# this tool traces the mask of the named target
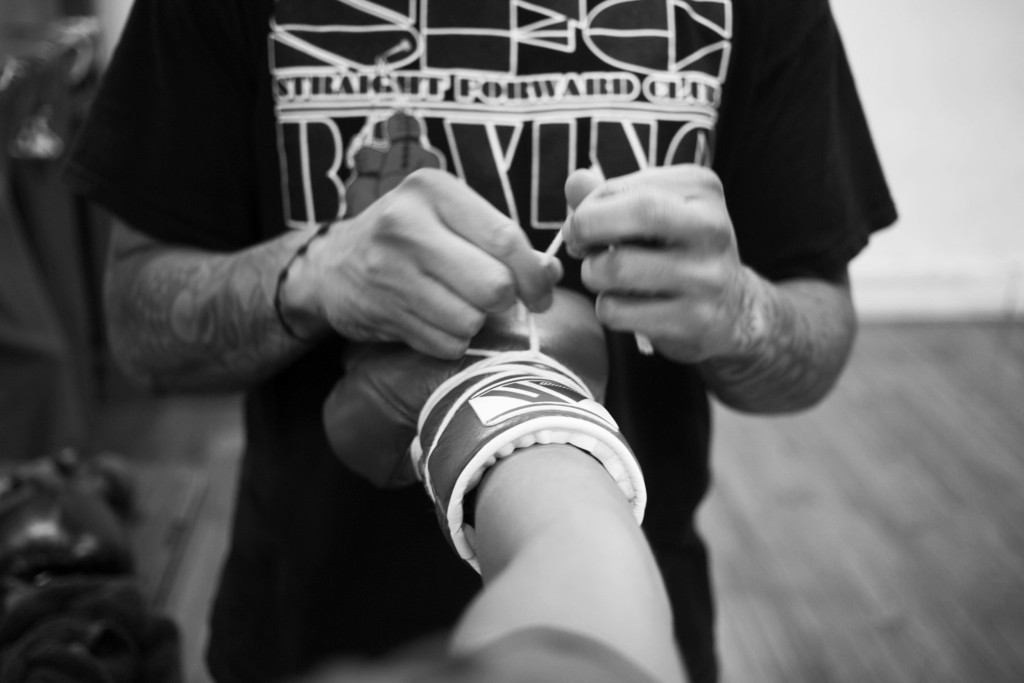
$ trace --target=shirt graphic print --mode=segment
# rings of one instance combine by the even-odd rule
[[[609,178],[652,166],[682,163],[711,164],[716,119],[731,53],[732,0],[318,0],[279,0],[270,28],[270,56],[287,224],[294,228],[308,227],[339,216],[356,214],[418,167],[442,168],[456,175],[518,223],[533,229],[557,229],[568,215],[562,186],[572,169],[593,166]]]

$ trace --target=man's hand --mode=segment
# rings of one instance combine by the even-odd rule
[[[570,176],[565,190],[574,212],[565,235],[569,254],[583,258],[582,273],[584,285],[598,294],[597,315],[611,329],[645,334],[658,352],[679,362],[695,363],[714,358],[744,355],[762,326],[757,304],[760,280],[740,263],[734,232],[726,207],[722,186],[714,172],[700,166],[689,165],[649,169],[607,181],[591,171],[580,171]]]
[[[589,170],[571,175],[566,186],[567,200],[575,210],[564,234],[570,254],[584,259],[582,271],[583,284],[598,294],[597,316],[609,328],[646,335],[658,352],[674,361],[697,364],[710,390],[727,405],[750,412],[777,412],[803,409],[822,399],[836,382],[849,354],[856,331],[856,319],[845,268],[827,279],[814,277],[767,282],[740,262],[733,227],[727,211],[722,186],[712,171],[694,165],[650,169],[607,181]]]
[[[281,296],[286,315],[303,334],[330,327],[346,338],[362,341],[402,341],[418,351],[440,358],[459,358],[482,325],[487,313],[505,310],[518,299],[537,312],[551,305],[553,288],[563,273],[558,261],[532,249],[523,230],[458,179],[440,170],[418,170],[354,218],[337,222],[324,237],[314,240],[307,253],[293,264]]]

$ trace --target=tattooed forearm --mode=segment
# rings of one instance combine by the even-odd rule
[[[154,388],[205,390],[239,389],[270,374],[303,350],[304,346],[284,333],[272,305],[278,271],[301,242],[301,235],[288,236],[236,254],[225,255],[170,248],[113,249],[106,284],[107,317],[113,351],[123,368],[134,378]]]
[[[742,357],[710,360],[701,365],[701,371],[714,394],[727,405],[750,412],[780,412],[796,410],[810,406],[825,396],[838,378],[849,355],[856,329],[856,321],[846,282],[832,283],[819,280],[793,280],[777,284],[761,283],[762,290],[751,298],[751,310],[743,334],[748,350]]]

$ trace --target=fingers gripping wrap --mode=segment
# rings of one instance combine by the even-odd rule
[[[459,555],[479,571],[472,526],[465,525],[464,501],[490,466],[519,449],[539,443],[568,443],[594,456],[608,471],[631,504],[638,523],[642,522],[647,496],[641,470],[611,415],[595,398],[585,383],[563,364],[535,349],[527,351],[469,351],[485,357],[442,383],[429,398],[420,415],[417,436],[410,449],[414,467],[435,504],[442,525]]]

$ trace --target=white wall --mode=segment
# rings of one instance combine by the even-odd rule
[[[864,317],[1024,317],[1024,42],[1024,2],[1017,0],[832,0],[875,137],[902,218],[894,228],[879,235],[852,267],[859,306]]]
[[[1024,41],[1024,2],[1017,0],[832,0],[880,153],[901,217],[896,227],[879,234],[852,267],[858,306],[864,318],[1024,317]],[[107,35],[117,36],[132,0],[97,0]]]

